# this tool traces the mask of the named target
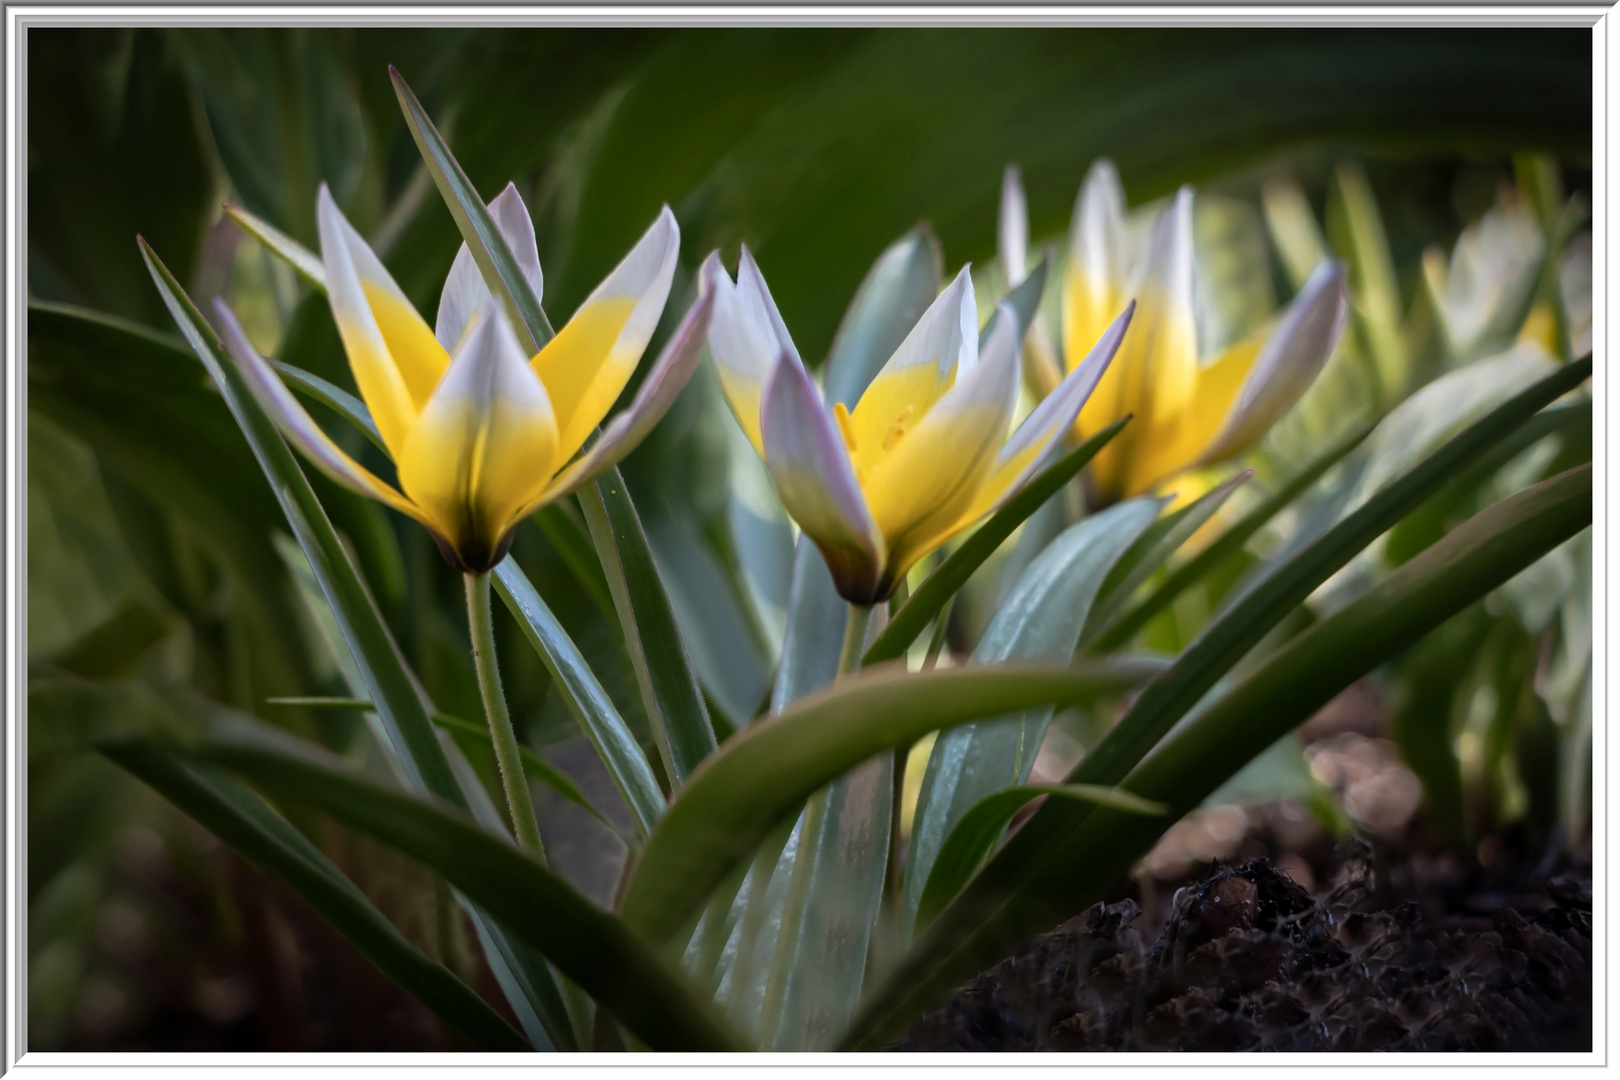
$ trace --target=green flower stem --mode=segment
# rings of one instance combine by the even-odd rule
[[[476,672],[504,789],[518,842],[523,849],[543,861],[544,853],[515,735],[500,680],[496,658],[490,597],[490,573],[465,574],[468,614]]]
[[[839,678],[859,670],[864,649],[864,644],[873,611],[873,607],[857,605],[852,603],[849,607],[844,638],[837,671]]]

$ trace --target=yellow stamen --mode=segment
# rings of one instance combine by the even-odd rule
[[[901,439],[906,434],[908,422],[913,414],[913,406],[908,404],[902,411],[884,435],[881,445],[884,452],[890,451]]]
[[[834,415],[848,451],[852,456],[856,453],[857,445],[850,414],[844,403],[840,401],[834,404]]]

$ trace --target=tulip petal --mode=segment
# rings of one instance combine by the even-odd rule
[[[997,455],[994,467],[979,489],[970,508],[962,517],[959,526],[965,527],[996,508],[1021,488],[1047,461],[1066,433],[1072,428],[1079,413],[1114,358],[1132,318],[1135,308],[1134,302],[1117,318],[1078,366],[1032,411]]]
[[[1070,228],[1070,251],[1064,286],[1063,326],[1066,367],[1072,371],[1123,306],[1128,267],[1124,193],[1116,169],[1108,159],[1099,159],[1092,165],[1077,197]]]
[[[442,291],[434,330],[436,338],[447,352],[453,352],[472,319],[485,307],[491,295],[468,245],[463,241]],[[498,229],[508,245],[536,299],[543,296],[543,276],[539,260],[534,228],[528,211],[514,184],[509,183],[487,207]]]
[[[886,552],[835,423],[822,404],[820,392],[799,361],[784,350],[765,389],[761,422],[765,463],[783,507],[822,552],[842,597],[856,603],[870,603],[878,600]]]
[[[1195,464],[1204,465],[1224,460],[1254,444],[1307,390],[1337,345],[1347,318],[1348,306],[1344,265],[1325,259],[1312,273],[1261,350],[1241,388],[1219,434],[1203,450]]]
[[[1019,170],[1016,165],[1008,165],[1004,171],[998,218],[998,257],[1008,289],[1018,285],[1026,276],[1028,238],[1028,219],[1027,202]]]
[[[679,250],[679,227],[667,205],[647,232],[610,275],[590,295],[568,323],[532,360],[532,366],[549,396],[556,419],[561,456],[571,457],[600,423],[623,390],[656,327],[669,292]]]
[[[397,460],[410,427],[449,366],[449,356],[375,254],[338,209],[324,183],[317,197],[317,219],[331,307],[358,387],[389,450]]]
[[[760,430],[761,402],[765,386],[774,369],[777,358],[785,352],[797,361],[799,357],[751,252],[743,244],[739,261],[737,281],[734,286],[715,256],[704,263],[703,273],[706,284],[717,294],[708,337],[723,393],[743,430],[762,457],[763,445]]]
[[[624,458],[641,442],[664,415],[697,366],[711,321],[716,295],[712,290],[707,290],[689,310],[641,384],[633,401],[610,422],[590,449],[561,472],[535,501],[519,515],[526,516],[539,506],[569,494]],[[718,265],[718,255],[710,257]]]
[[[1132,424],[1098,454],[1093,463],[1093,475],[1102,491],[1115,495],[1133,495],[1146,489],[1163,474],[1148,470],[1144,463],[1152,447],[1175,442],[1188,419],[1199,377],[1193,285],[1192,188],[1184,187],[1158,218],[1136,293],[1138,305],[1131,329],[1112,364],[1079,417],[1081,432],[1091,433],[1129,413],[1136,417]]]
[[[978,365],[961,378],[875,468],[862,477],[867,502],[889,549],[888,581],[897,580],[917,559],[954,533],[994,463],[1007,431],[1019,384],[1019,337],[1017,316],[1007,307],[991,332]]]
[[[847,434],[852,441],[851,450],[857,469],[864,473],[879,466],[906,430],[916,430],[951,387],[971,373],[978,358],[977,310],[969,268],[964,266],[952,283],[933,302],[865,390],[849,417]],[[1014,328],[1018,319],[1009,313]]]
[[[504,552],[503,544],[523,509],[533,503],[552,477],[558,460],[557,428],[546,389],[525,362],[527,358],[502,308],[492,300],[467,333],[445,376],[412,429],[398,463],[401,488],[433,520],[433,527],[469,570],[489,569]]]
[[[214,304],[224,344],[257,401],[294,447],[338,484],[361,495],[377,500],[426,524],[425,516],[401,494],[351,458],[317,425],[268,363],[249,342],[239,322],[224,301],[216,298]]]

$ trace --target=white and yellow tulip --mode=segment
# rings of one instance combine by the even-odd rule
[[[1058,447],[1115,353],[1132,314],[1117,314],[1082,364],[1008,437],[1018,386],[1020,329],[1011,307],[1001,304],[981,353],[972,282],[966,269],[936,298],[850,411],[842,402],[829,409],[802,362],[750,252],[743,248],[736,284],[714,263],[708,264],[709,288],[716,300],[708,339],[725,395],[741,427],[761,455],[785,510],[821,550],[842,597],[862,607],[886,600],[913,563],[1014,495]]]
[[[1250,448],[1297,401],[1326,362],[1343,330],[1348,307],[1343,266],[1324,259],[1275,322],[1212,357],[1200,358],[1195,313],[1192,190],[1184,186],[1160,214],[1143,244],[1128,226],[1122,187],[1113,166],[1105,160],[1093,165],[1082,187],[1073,216],[1062,304],[1062,338],[1067,365],[1083,355],[1128,295],[1138,299],[1137,319],[1117,358],[1079,415],[1079,434],[1091,434],[1126,414],[1134,421],[1098,453],[1091,466],[1093,489],[1103,502],[1142,494],[1188,469],[1215,464]]]
[[[435,326],[429,327],[358,232],[343,217],[323,184],[317,206],[322,259],[332,310],[355,381],[399,476],[396,490],[348,456],[323,432],[249,343],[228,307],[218,305],[226,345],[256,396],[293,445],[338,483],[405,513],[427,527],[453,567],[479,574],[503,559],[518,522],[541,506],[570,493],[622,459],[658,421],[698,362],[713,298],[704,295],[692,308],[630,403],[586,450],[584,445],[619,396],[647,346],[668,296],[679,247],[679,229],[668,208],[555,337],[531,357],[521,345],[501,304],[492,297],[465,243],[443,288]],[[532,222],[516,189],[509,185],[488,207],[537,297],[543,284]]]

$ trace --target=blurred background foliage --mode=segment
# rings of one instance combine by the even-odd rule
[[[404,72],[481,192],[515,181],[533,210],[553,317],[572,311],[667,202],[682,223],[683,263],[667,322],[684,310],[691,268],[711,248],[754,250],[807,362],[820,364],[863,274],[893,239],[925,221],[950,270],[967,260],[991,278],[1001,168],[1020,164],[1035,238],[1061,239],[1082,174],[1099,155],[1115,160],[1133,208],[1197,183],[1201,337],[1207,352],[1269,317],[1325,249],[1350,261],[1355,315],[1339,355],[1254,458],[1256,502],[1320,447],[1404,402],[1408,420],[1345,461],[1351,479],[1305,500],[1141,630],[1144,643],[1167,652],[1182,646],[1260,558],[1323,527],[1357,482],[1370,486],[1497,396],[1581,349],[1590,314],[1590,242],[1580,209],[1590,192],[1591,48],[1586,30],[483,30],[31,29],[28,33],[28,622],[30,673],[29,1048],[444,1048],[460,1044],[290,897],[106,760],[54,751],[41,726],[73,723],[35,691],[64,679],[188,687],[343,750],[356,743],[357,716],[265,704],[270,696],[346,693],[337,646],[248,448],[165,312],[134,246],[144,234],[199,302],[226,295],[263,351],[351,386],[328,307],[220,213],[221,200],[236,202],[313,247],[315,188],[323,180],[420,309],[430,311],[460,239],[399,116],[386,65]],[[1217,808],[1291,795],[1334,829],[1377,829],[1365,787],[1416,776],[1433,830],[1468,859],[1511,824],[1576,845],[1586,821],[1590,687],[1590,535],[1582,536],[1365,683],[1360,717],[1316,740],[1288,739],[1210,802]],[[763,707],[783,630],[793,536],[705,368],[625,471],[722,737]],[[448,713],[480,716],[457,587],[423,532],[311,475],[415,672]],[[514,552],[644,742],[652,740],[600,570],[572,504],[525,523]],[[1331,611],[1491,499],[1590,456],[1590,403],[1551,432],[1420,511],[1312,599]],[[408,936],[498,1000],[460,924],[445,925],[442,882],[314,816],[298,821]],[[507,686],[521,738],[568,772],[619,828],[630,819],[514,623],[499,616]],[[539,808],[553,865],[605,904],[624,853],[610,829],[547,790]],[[957,605],[949,646],[969,650],[994,610],[997,575],[981,574]],[[1195,815],[1160,846],[1161,865],[1212,856],[1221,829]],[[1072,760],[1107,718],[1067,715],[1052,729],[1051,754]],[[1487,356],[1480,373],[1423,400],[1421,386]],[[999,556],[1010,567],[1033,557],[1037,518]],[[331,430],[383,476],[388,464],[353,431]],[[1448,739],[1408,717],[1449,713]]]

